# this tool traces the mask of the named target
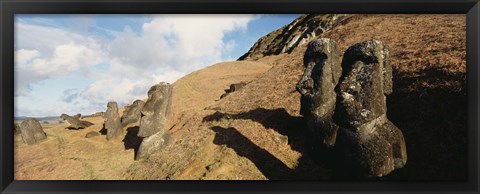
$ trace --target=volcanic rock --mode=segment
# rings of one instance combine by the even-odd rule
[[[136,123],[139,122],[139,121],[141,117],[141,112],[145,104],[146,103],[141,100],[137,100],[133,102],[132,105],[126,106],[123,114],[121,120],[122,126],[125,127],[131,126],[131,125]]]
[[[85,136],[85,138],[90,138],[95,136],[99,136],[100,134],[98,132],[94,131],[92,131],[88,132]]]
[[[152,135],[156,133],[163,133],[165,129],[165,124],[167,116],[170,112],[172,96],[172,87],[170,84],[163,82],[159,83],[159,84],[152,86],[148,92],[148,99],[145,104],[141,112],[142,114],[139,131],[137,135],[140,137],[147,137]]]
[[[231,84],[229,88],[230,89],[223,90],[226,92],[219,98],[223,98],[225,97],[229,94],[233,92],[237,91],[244,87],[246,84],[245,82],[241,82],[239,83]]]
[[[113,139],[114,138],[121,134],[123,129],[118,111],[118,107],[116,102],[108,102],[107,104],[107,108],[106,112],[104,116],[105,122],[105,128],[107,131],[107,140]]]
[[[36,119],[30,118],[25,120],[19,125],[19,126],[21,133],[22,138],[24,143],[31,145],[46,139],[46,134],[43,130],[41,125]]]
[[[80,120],[63,113],[60,117],[61,118],[65,121],[69,123],[70,125],[70,126],[66,128],[74,129],[83,129],[88,127],[92,125],[93,125],[93,123],[86,121]]]
[[[322,38],[309,43],[304,58],[305,72],[296,86],[297,91],[301,93],[301,108],[300,112],[305,118],[307,125],[307,143],[312,153],[319,155],[323,155],[327,150],[335,145],[338,127],[332,120],[333,112],[335,108],[336,98],[336,94],[334,90],[339,80],[341,74],[340,57],[336,43],[332,40],[326,38]]]
[[[340,126],[338,135],[339,149],[343,154],[344,160],[356,173],[372,177],[380,177],[388,174],[395,169],[403,167],[407,159],[405,142],[402,132],[392,123],[387,118],[386,95],[392,93],[392,70],[389,58],[389,51],[387,47],[383,42],[376,40],[368,40],[356,44],[347,49],[343,56],[342,66],[343,72],[339,82],[336,88],[337,96],[337,102],[333,118],[335,123]]]

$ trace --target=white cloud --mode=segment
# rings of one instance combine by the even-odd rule
[[[127,25],[122,32],[114,33],[115,37],[111,40],[75,31],[75,29],[66,29],[33,25],[19,22],[15,24],[16,34],[16,46],[15,67],[18,77],[15,81],[15,95],[26,96],[34,84],[52,78],[67,77],[74,72],[83,72],[85,76],[93,77],[95,81],[84,88],[72,88],[73,86],[65,87],[71,91],[81,91],[77,93],[65,93],[57,99],[62,99],[73,107],[73,97],[84,99],[87,103],[76,109],[90,111],[104,111],[107,101],[117,101],[121,106],[138,99],[146,98],[146,94],[150,86],[161,81],[173,82],[186,74],[222,60],[222,55],[232,51],[235,45],[234,41],[224,42],[225,34],[232,31],[246,29],[248,22],[256,17],[249,15],[162,15],[155,16],[141,27],[141,33],[136,33]],[[95,66],[101,63],[108,64],[108,69],[100,72],[95,72]],[[71,107],[64,105],[53,111],[67,112],[72,111]],[[91,25],[95,22],[87,18],[84,22],[86,26]],[[29,112],[37,114],[39,110],[32,110]],[[46,114],[44,110],[41,114]]]

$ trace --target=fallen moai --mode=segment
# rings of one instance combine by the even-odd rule
[[[70,126],[66,128],[75,129],[83,129],[88,127],[92,125],[93,125],[93,123],[86,121],[85,121],[75,118],[63,113],[60,117],[61,118],[65,121],[69,123],[70,125]]]

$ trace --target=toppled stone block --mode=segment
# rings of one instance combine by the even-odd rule
[[[247,84],[244,82],[238,82],[240,83],[235,83],[230,85],[229,89],[224,90],[225,92],[225,93],[221,95],[220,99],[224,98],[225,97],[229,94],[233,92],[237,91],[244,87]]]
[[[75,129],[83,129],[88,127],[94,124],[90,122],[77,119],[66,114],[63,114],[59,117],[61,118],[65,121],[70,124],[70,126],[66,128]]]

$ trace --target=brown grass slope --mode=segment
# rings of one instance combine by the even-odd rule
[[[261,58],[256,61],[274,66],[243,88],[190,117],[172,121],[182,125],[174,129],[177,140],[165,150],[145,160],[132,165],[126,176],[133,179],[269,179],[325,179],[331,177],[331,172],[313,163],[304,150],[303,126],[299,114],[299,94],[293,89],[303,71],[302,61],[305,45],[290,54],[283,54]],[[407,143],[409,160],[405,168],[397,171],[386,179],[463,179],[466,175],[466,79],[465,17],[461,15],[356,15],[323,35],[338,42],[341,52],[354,43],[373,38],[384,41],[390,47],[394,72],[394,92],[387,98],[389,119],[403,130]],[[288,145],[278,140],[285,136],[289,137]]]
[[[101,130],[103,118],[88,118],[96,124],[84,130],[65,130],[66,124],[47,129],[48,140],[33,146],[22,145],[20,136],[16,135],[15,164],[15,179],[22,179],[171,179],[218,179],[239,180],[262,179],[282,179],[319,180],[332,178],[332,171],[326,167],[315,164],[305,151],[302,119],[299,114],[300,96],[294,89],[303,71],[303,54],[305,50],[305,44],[291,53],[264,57],[254,61],[227,62],[211,66],[183,77],[173,84],[172,114],[168,118],[168,130],[173,140],[162,150],[140,161],[134,161],[133,156],[140,140],[134,136],[135,128],[125,129],[124,137],[108,142],[103,135],[88,139],[82,137],[88,132]],[[321,36],[337,40],[341,52],[354,43],[373,38],[383,41],[390,47],[394,74],[394,92],[387,97],[389,119],[403,131],[407,143],[408,159],[407,165],[384,179],[460,180],[466,177],[466,115],[466,40],[464,15],[355,15]],[[246,86],[222,99],[220,97],[231,83],[248,82]]]

